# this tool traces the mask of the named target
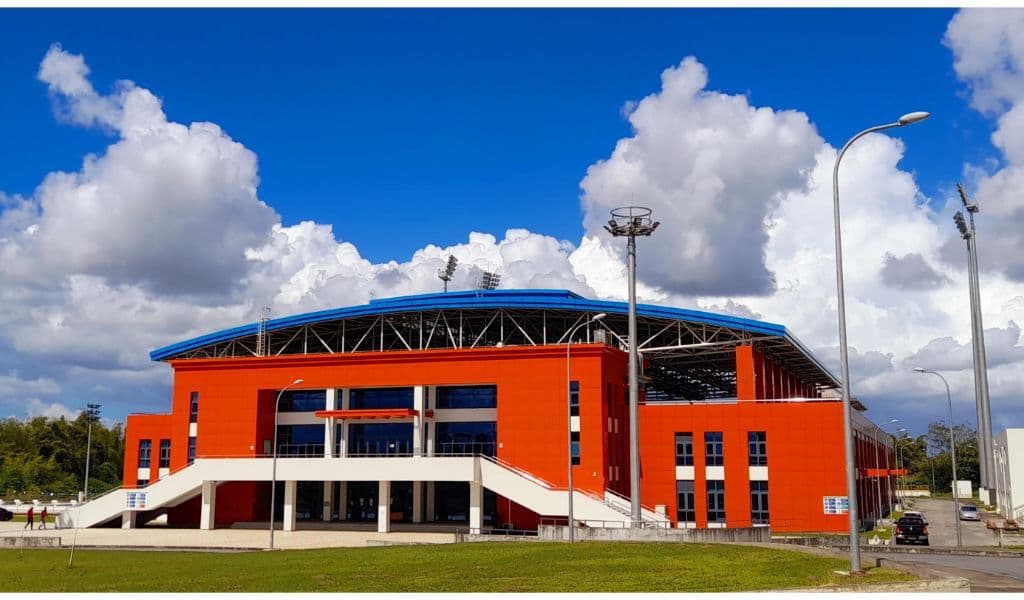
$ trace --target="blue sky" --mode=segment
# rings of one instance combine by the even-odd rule
[[[261,194],[290,225],[307,218],[334,225],[339,239],[351,241],[372,261],[402,260],[426,243],[446,245],[463,241],[469,229],[496,233],[516,225],[572,241],[580,236],[579,183],[591,163],[607,156],[617,139],[630,133],[620,108],[658,89],[659,72],[692,54],[708,67],[712,89],[749,96],[752,105],[805,111],[826,141],[837,146],[860,129],[914,110],[931,110],[933,120],[908,134],[912,147],[901,165],[914,173],[928,196],[958,180],[964,161],[979,162],[994,157],[988,139],[992,125],[970,108],[941,40],[953,10],[726,9],[624,10],[92,10],[7,10],[0,24],[0,111],[7,116],[0,148],[4,190],[29,195],[48,170],[76,170],[85,152],[102,152],[111,136],[54,121],[43,84],[34,79],[40,59],[52,42],[87,57],[97,91],[108,92],[115,79],[127,78],[163,97],[169,118],[179,121],[212,120],[260,156]]]
[[[1008,117],[1024,99],[1024,59],[1011,42],[1024,35],[1024,12],[938,9],[772,9],[60,10],[4,9],[0,19],[0,305],[0,415],[73,413],[90,401],[103,401],[110,416],[167,410],[171,370],[147,361],[149,350],[204,333],[253,321],[263,305],[279,316],[440,289],[434,274],[449,251],[465,264],[455,289],[471,286],[470,269],[501,269],[504,287],[564,287],[596,298],[623,299],[621,248],[599,231],[609,207],[633,202],[652,205],[665,226],[644,243],[640,266],[642,300],[781,322],[837,372],[830,183],[832,153],[857,131],[920,109],[932,112],[929,121],[862,140],[845,161],[844,224],[854,392],[879,422],[896,417],[920,429],[937,415],[934,384],[912,374],[913,365],[947,370],[962,421],[974,421],[963,249],[950,220],[955,182],[965,177],[982,204],[980,253],[996,427],[1024,424],[1016,392],[1024,385],[1024,252],[1024,214],[1017,176],[1024,159],[1024,130]],[[114,89],[116,80],[133,80],[138,101],[151,92],[164,102],[139,122],[153,134],[142,141],[127,124],[126,98]],[[219,125],[224,135],[176,126],[206,121]],[[62,68],[41,77],[44,57]]]

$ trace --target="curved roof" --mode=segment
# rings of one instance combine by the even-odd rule
[[[303,339],[313,335],[314,351],[331,353],[369,350],[412,349],[413,329],[419,338],[418,349],[435,347],[442,341],[450,347],[473,347],[490,344],[559,343],[565,341],[557,336],[581,321],[583,314],[608,313],[601,326],[624,343],[628,303],[588,299],[568,290],[521,290],[457,291],[373,300],[364,305],[332,309],[277,318],[265,322],[266,332],[280,345],[271,349],[277,354],[309,353],[309,344],[296,342],[301,330]],[[706,355],[714,348],[741,343],[760,345],[783,362],[797,363],[806,379],[821,387],[837,387],[837,379],[782,325],[709,312],[638,303],[637,312],[642,352],[694,357],[701,351]],[[178,358],[253,355],[252,343],[258,338],[259,323],[252,323],[183,341],[154,350],[150,355],[154,361]],[[502,333],[499,339],[488,333],[484,321],[495,321],[496,311],[501,312]],[[371,321],[379,324],[379,334],[370,335],[369,345],[380,336],[380,346],[361,346],[372,328]],[[433,329],[425,347],[422,340],[430,326],[431,318],[438,333],[434,344]],[[334,331],[338,322],[350,324],[350,339],[346,341],[343,324],[340,334]],[[351,342],[362,331],[360,327],[367,328],[357,345]],[[225,350],[233,342],[241,343],[241,349]],[[505,318],[509,319],[511,333],[505,333]],[[333,342],[325,338],[336,333],[340,340]],[[409,315],[419,315],[418,322]],[[459,323],[456,336],[455,318]]]

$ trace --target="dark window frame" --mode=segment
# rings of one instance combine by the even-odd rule
[[[445,410],[476,409],[497,409],[497,385],[471,385],[469,386],[438,386],[434,394],[434,408]]]
[[[570,433],[571,463],[573,465],[581,465],[581,439],[580,432],[574,431]]]
[[[189,464],[193,463],[196,457],[196,453],[197,439],[195,436],[190,436],[189,438],[187,459]]]
[[[708,523],[726,523],[725,487],[725,480],[708,480],[706,484],[707,508]]]
[[[571,381],[569,385],[569,406],[570,416],[579,416],[580,412],[580,381]]]
[[[677,432],[675,435],[676,466],[692,466],[694,463],[693,432]]]
[[[190,398],[190,402],[189,423],[197,423],[198,417],[199,391],[192,391]]]
[[[160,442],[159,449],[158,464],[159,468],[170,468],[171,446],[171,439],[161,439]]]
[[[677,480],[677,522],[696,522],[695,489],[695,482],[691,480]]]
[[[706,466],[724,466],[724,433],[720,431],[714,431],[712,432],[705,432],[704,436],[705,444],[705,462]]]
[[[769,496],[768,481],[761,480],[759,481],[750,481],[751,509],[751,520],[752,524],[768,524],[770,515],[769,508]]]
[[[151,468],[152,448],[152,440],[148,439],[139,439],[138,460],[138,468]]]
[[[748,433],[748,462],[750,466],[768,466],[767,443],[767,433],[764,431],[752,431]]]

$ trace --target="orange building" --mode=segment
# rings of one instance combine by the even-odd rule
[[[397,522],[442,522],[477,530],[491,528],[533,529],[544,519],[565,520],[571,467],[575,519],[590,526],[620,526],[629,520],[629,445],[627,305],[591,300],[563,290],[499,290],[425,295],[374,301],[367,305],[292,316],[218,332],[153,351],[152,359],[167,362],[175,372],[170,413],[128,416],[123,491],[84,506],[79,526],[118,521],[130,528],[166,512],[170,525],[212,528],[243,522],[267,522],[272,503],[285,531],[301,522],[372,521],[384,532]],[[641,304],[638,308],[638,338],[644,385],[639,415],[642,519],[665,526],[741,528],[770,525],[774,531],[846,531],[842,412],[835,378],[783,326],[718,314]],[[859,404],[855,420],[861,515],[868,521],[888,509],[892,452],[889,437],[863,417]]]

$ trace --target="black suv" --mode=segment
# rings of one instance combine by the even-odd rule
[[[925,545],[929,545],[928,531],[927,526],[923,519],[916,517],[902,517],[897,522],[895,532],[895,544],[919,542]]]
[[[13,519],[13,513],[10,511],[1,507],[0,508],[0,521],[9,521]]]

